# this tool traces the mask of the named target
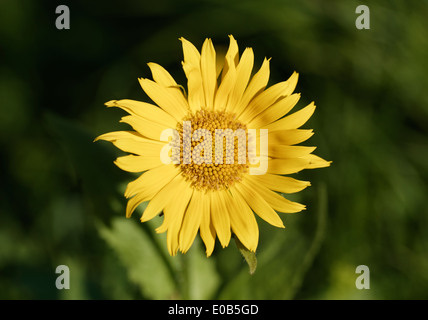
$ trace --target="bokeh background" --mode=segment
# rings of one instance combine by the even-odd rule
[[[367,1],[208,0],[106,1],[45,1],[1,0],[0,5],[0,182],[0,299],[428,299],[428,235],[427,231],[428,157],[428,2],[399,0]],[[135,177],[116,168],[112,161],[122,153],[107,142],[91,142],[99,134],[116,130],[127,130],[127,125],[117,123],[124,112],[104,108],[104,101],[126,98],[149,101],[137,82],[138,77],[152,77],[146,62],[156,62],[167,68],[179,83],[187,85],[181,67],[182,55],[179,37],[183,36],[200,48],[205,37],[211,37],[219,53],[226,49],[229,34],[233,34],[242,50],[249,45],[254,49],[257,69],[265,57],[272,57],[270,84],[287,79],[295,69],[301,75],[296,91],[303,93],[296,110],[315,100],[318,109],[304,128],[314,128],[315,134],[306,144],[318,146],[317,154],[334,162],[330,168],[304,171],[293,177],[313,182],[311,187],[289,198],[307,204],[307,211],[299,214],[281,214],[287,229],[277,229],[258,219],[261,230],[257,272],[251,276],[233,241],[225,250],[217,243],[213,256],[206,260],[201,241],[196,241],[188,254],[169,257],[165,249],[164,236],[155,234],[154,229],[161,221],[160,217],[145,225],[139,222],[142,207],[130,219],[125,219],[123,189]],[[71,30],[57,30],[55,8],[61,4],[69,5],[71,15]],[[362,3],[370,7],[370,30],[357,30],[355,8]],[[70,269],[70,290],[58,290],[55,286],[57,265],[67,265]],[[355,285],[357,265],[367,265],[370,269],[370,290],[358,290]]]

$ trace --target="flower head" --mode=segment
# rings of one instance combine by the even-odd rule
[[[163,212],[163,224],[155,230],[159,233],[167,232],[167,247],[172,256],[179,250],[184,253],[190,248],[198,232],[205,244],[207,256],[212,255],[217,237],[222,246],[227,247],[233,233],[244,247],[254,253],[258,244],[259,230],[254,214],[276,227],[285,227],[277,212],[292,213],[305,209],[304,205],[288,200],[279,193],[296,193],[311,184],[286,176],[305,169],[329,166],[330,163],[313,154],[315,147],[297,146],[313,135],[312,130],[299,129],[313,114],[315,107],[314,102],[294,113],[287,115],[297,103],[301,95],[293,92],[297,84],[298,74],[294,72],[289,79],[266,88],[269,77],[269,60],[265,59],[257,72],[252,76],[254,57],[252,48],[246,48],[240,57],[237,42],[230,35],[230,45],[221,65],[217,63],[216,53],[211,40],[206,38],[200,53],[187,39],[181,38],[184,55],[183,67],[187,80],[187,95],[165,69],[156,63],[148,63],[154,81],[147,79],[139,79],[142,88],[155,104],[131,100],[115,100],[105,103],[109,107],[118,107],[130,113],[120,120],[130,125],[135,131],[120,131],[103,134],[96,139],[109,141],[130,155],[119,157],[115,162],[118,167],[128,172],[143,172],[137,179],[129,183],[125,192],[128,201],[126,211],[127,218],[143,202],[149,202],[141,218],[143,223]]]

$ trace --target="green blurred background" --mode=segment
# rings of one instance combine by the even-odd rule
[[[0,120],[1,168],[0,217],[0,299],[428,299],[428,236],[427,232],[428,156],[428,1],[365,1],[207,0],[107,1],[47,1],[1,0],[0,5]],[[261,230],[257,272],[252,276],[233,242],[225,250],[217,243],[213,256],[206,260],[201,241],[196,241],[188,254],[168,257],[164,235],[155,235],[154,230],[161,218],[145,224],[139,223],[140,207],[131,219],[125,219],[123,190],[135,176],[115,168],[113,161],[121,153],[107,142],[91,143],[98,134],[129,128],[118,122],[124,111],[106,109],[103,102],[125,98],[149,101],[137,82],[138,77],[151,78],[146,62],[156,62],[167,68],[179,83],[187,85],[181,66],[182,55],[179,37],[183,36],[200,48],[205,37],[211,37],[219,53],[227,47],[229,34],[233,34],[242,50],[249,45],[254,49],[257,69],[265,56],[272,57],[270,84],[287,79],[295,69],[301,74],[297,90],[303,94],[297,109],[314,100],[318,109],[304,128],[314,128],[315,134],[305,145],[318,145],[317,154],[334,162],[330,168],[304,171],[293,177],[313,182],[311,187],[289,198],[307,204],[307,211],[299,214],[281,214],[287,229],[277,229],[258,219]],[[71,30],[57,30],[55,8],[61,4],[69,5],[71,15]],[[370,7],[370,30],[357,30],[355,7],[364,3]],[[70,269],[70,290],[58,290],[55,286],[57,265],[67,265]],[[355,287],[357,265],[367,265],[370,269],[370,290],[360,290]]]

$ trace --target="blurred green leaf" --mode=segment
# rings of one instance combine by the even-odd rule
[[[177,295],[177,289],[175,281],[158,248],[144,230],[131,219],[119,218],[113,219],[111,228],[99,223],[98,230],[100,235],[108,244],[118,256],[120,260],[126,269],[130,280],[139,286],[143,295],[150,299],[168,299]]]
[[[212,299],[220,283],[220,278],[216,270],[215,258],[211,257],[207,258],[198,235],[192,247],[182,258],[187,259],[187,277],[189,285],[189,298],[201,300],[206,299]]]
[[[257,266],[257,260],[255,252],[253,252],[247,249],[240,241],[237,237],[234,237],[236,245],[238,249],[244,258],[247,263],[249,267],[249,272],[252,276],[256,270]]]

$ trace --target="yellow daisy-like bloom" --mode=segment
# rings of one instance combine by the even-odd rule
[[[95,139],[110,141],[118,148],[132,154],[117,158],[115,164],[121,169],[130,172],[143,172],[137,179],[129,183],[124,196],[129,199],[126,210],[127,218],[143,202],[149,202],[141,218],[143,223],[163,212],[163,223],[155,230],[159,233],[167,232],[167,246],[170,254],[175,255],[179,249],[183,254],[189,250],[198,232],[205,244],[207,257],[214,251],[216,236],[223,247],[228,246],[233,233],[249,251],[255,252],[258,244],[259,230],[254,214],[276,227],[285,227],[277,212],[292,213],[305,209],[304,205],[288,200],[278,193],[296,193],[311,184],[285,176],[310,168],[327,167],[330,163],[313,154],[315,147],[295,146],[312,136],[312,130],[299,129],[311,116],[315,109],[314,102],[292,114],[286,116],[299,100],[300,94],[294,93],[299,74],[295,73],[287,80],[266,88],[269,77],[269,59],[264,60],[259,70],[252,76],[254,57],[252,48],[246,48],[240,58],[236,40],[230,35],[230,44],[224,59],[217,59],[211,39],[206,39],[200,52],[187,39],[181,38],[184,55],[183,68],[188,81],[188,94],[182,88],[164,68],[155,63],[149,63],[154,81],[147,79],[139,79],[142,88],[155,104],[131,100],[115,100],[105,103],[109,107],[118,107],[128,112],[121,120],[131,126],[136,131],[121,131],[104,134]],[[227,144],[227,129],[243,133],[244,143],[240,142],[239,135],[232,136],[231,144]],[[252,152],[249,146],[251,141],[260,147],[260,151]],[[164,136],[168,132],[176,132],[172,141]],[[265,168],[261,166],[263,156],[267,163]],[[250,136],[251,129],[256,129],[256,136]],[[170,159],[169,163],[164,161],[166,155]],[[258,164],[250,159],[260,159]]]

